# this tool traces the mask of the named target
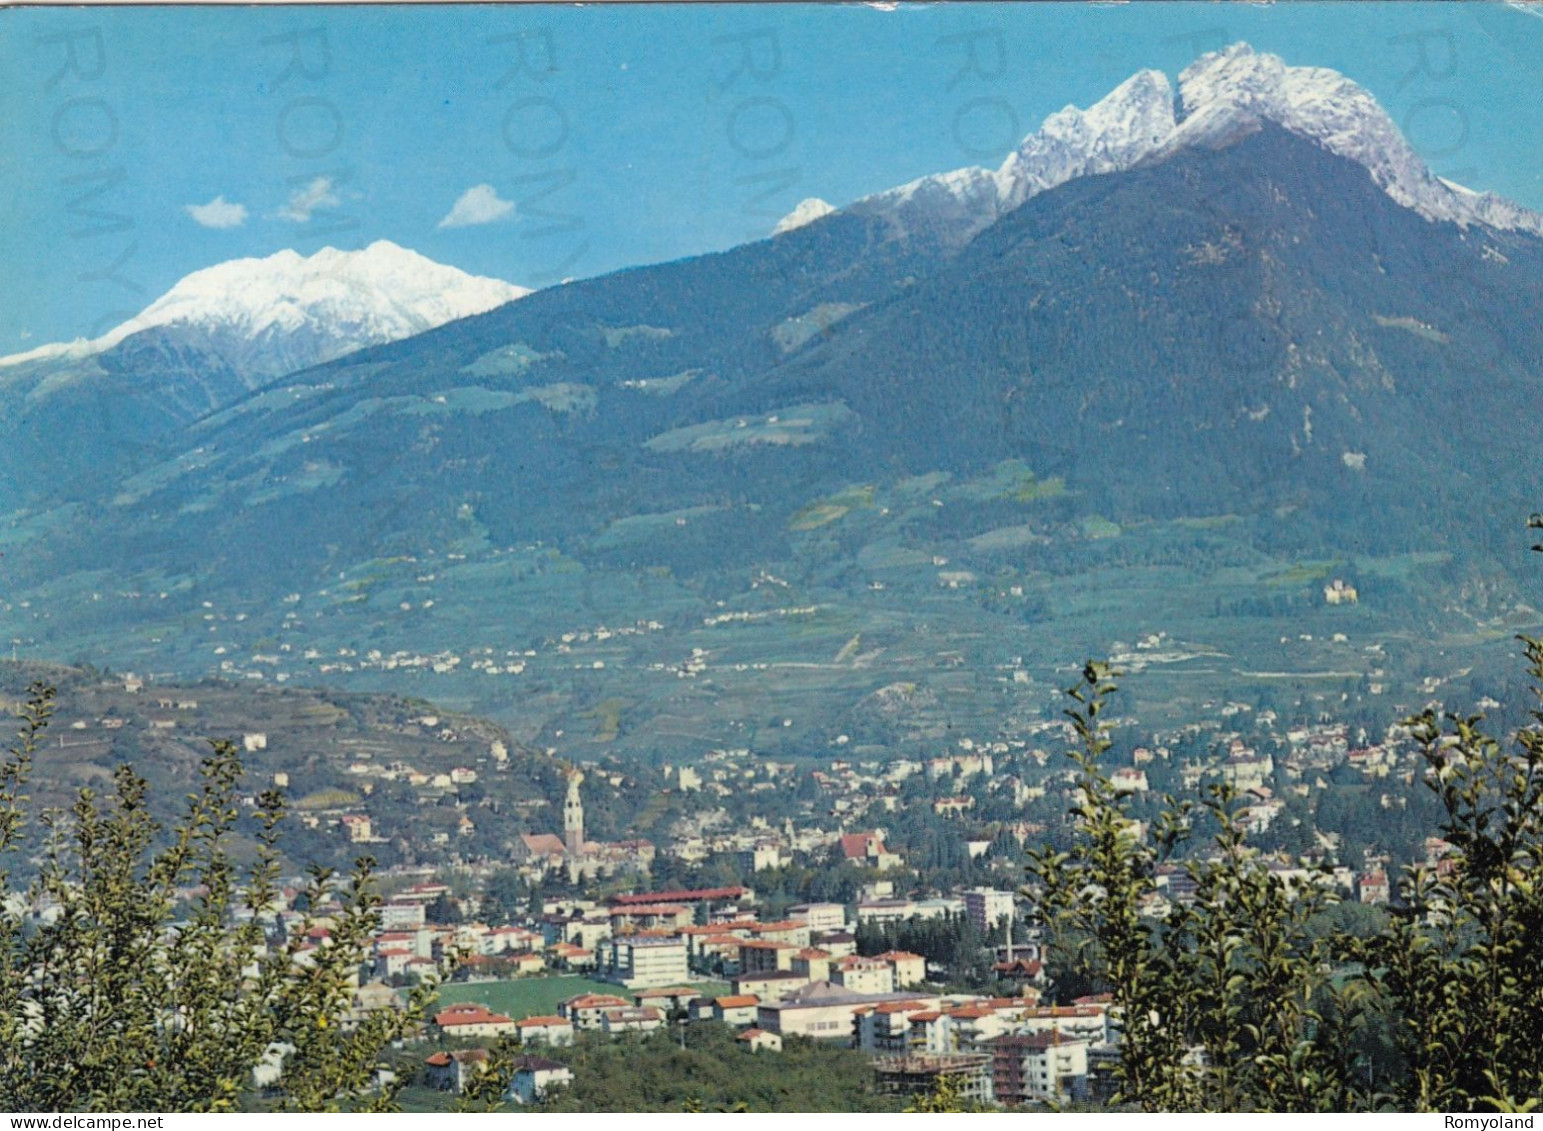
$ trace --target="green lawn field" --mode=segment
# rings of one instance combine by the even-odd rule
[[[522,978],[487,982],[455,983],[443,986],[438,999],[444,1005],[466,1002],[478,1002],[518,1020],[528,1016],[555,1014],[559,1002],[585,992],[612,994],[631,1000],[633,993],[620,986],[577,976],[553,976]],[[729,993],[729,984],[721,982],[689,982],[708,994],[719,995]]]

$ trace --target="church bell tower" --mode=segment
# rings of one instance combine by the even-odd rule
[[[570,856],[583,855],[585,843],[583,806],[579,795],[579,787],[583,780],[583,774],[576,769],[569,779],[568,789],[563,808],[563,820],[565,845]]]

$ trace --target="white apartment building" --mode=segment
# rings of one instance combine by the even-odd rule
[[[789,907],[788,918],[806,921],[812,931],[823,930],[841,930],[846,924],[846,907],[841,903],[814,903]]]
[[[686,981],[690,978],[686,939],[676,936],[666,937],[617,937],[610,940],[608,968],[610,979],[621,983],[631,989],[675,985]]]
[[[1012,916],[1014,909],[1014,893],[985,888],[976,888],[962,893],[965,910],[972,924],[983,933],[996,927],[1002,919]]]

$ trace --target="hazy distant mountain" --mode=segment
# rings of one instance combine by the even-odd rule
[[[99,338],[44,346],[0,360],[0,429],[7,433],[9,457],[0,457],[0,501],[29,495],[30,484],[58,487],[58,476],[110,466],[116,451],[138,447],[277,376],[331,360],[367,346],[398,340],[527,295],[529,290],[498,280],[468,275],[384,240],[352,253],[327,247],[306,258],[289,249],[267,257],[234,260],[189,274],[138,315]]]
[[[323,362],[365,346],[401,339],[456,319],[483,312],[530,293],[529,289],[494,279],[469,275],[382,239],[357,252],[326,247],[308,257],[287,248],[268,257],[236,259],[190,273],[138,315],[99,338],[45,346],[0,359],[0,370],[45,361],[76,361],[108,351],[133,335],[157,329],[176,331],[207,343],[231,368],[254,381]]]

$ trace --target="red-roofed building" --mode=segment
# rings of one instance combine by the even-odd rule
[[[754,901],[753,890],[740,886],[730,886],[710,889],[690,889],[626,894],[613,896],[606,901],[609,906],[615,907],[665,903],[679,903],[693,906],[700,903],[722,903],[736,901]]]
[[[734,935],[719,935],[715,936],[697,936],[688,940],[690,951],[689,962],[701,970],[721,971],[730,966],[737,966],[739,955],[739,947],[744,940]]]
[[[404,974],[408,964],[415,956],[413,950],[407,947],[395,946],[377,946],[375,952],[374,972],[378,977],[387,978],[395,977]]]
[[[899,990],[920,984],[926,980],[926,963],[924,957],[913,953],[900,951],[892,951],[876,956],[879,960],[888,964],[893,971],[894,988]]]
[[[480,939],[480,949],[484,954],[517,953],[538,949],[545,945],[544,935],[518,926],[500,926],[490,930]]]
[[[340,820],[340,824],[352,843],[370,842],[372,835],[371,819],[366,815],[359,814],[346,814]]]
[[[810,981],[818,981],[829,980],[831,963],[834,957],[827,951],[819,948],[805,948],[792,955],[790,969],[795,973],[803,975]]]
[[[473,1077],[486,1070],[489,1057],[488,1051],[483,1048],[472,1048],[450,1052],[442,1051],[434,1053],[425,1059],[425,1084],[440,1091],[462,1092]]]
[[[878,870],[883,870],[900,866],[901,858],[897,855],[888,851],[883,842],[882,835],[877,832],[842,835],[840,839],[840,851],[843,859],[848,862]]]
[[[907,1052],[910,1047],[910,1016],[927,1011],[930,1005],[935,1004],[935,999],[886,1001],[854,1010],[854,1025],[853,1038],[855,1046],[869,1051],[892,1052]]]
[[[624,1032],[650,1032],[661,1027],[665,1020],[663,1012],[655,1007],[629,1007],[605,1010],[602,1015],[602,1030],[608,1034],[614,1034]]]
[[[713,1002],[712,1018],[717,1021],[732,1025],[750,1024],[755,1021],[760,1000],[757,996],[750,994],[717,997]]]
[[[539,857],[561,857],[566,854],[567,848],[562,839],[554,834],[525,834],[520,837],[521,855],[528,858]]]
[[[907,1051],[918,1053],[945,1053],[954,1051],[949,1038],[951,1032],[946,1014],[939,1009],[930,1009],[907,1015]]]
[[[860,994],[884,994],[895,990],[894,970],[889,963],[877,958],[867,958],[859,956],[849,956],[831,963],[831,982]]]
[[[398,902],[419,902],[426,905],[435,902],[439,897],[450,895],[450,887],[441,883],[424,882],[411,885],[395,897]]]
[[[759,924],[753,919],[738,919],[731,921],[723,921],[702,925],[689,925],[681,927],[677,933],[685,937],[708,937],[731,936],[742,938],[752,937],[754,930]]]
[[[434,1023],[446,1038],[473,1039],[490,1038],[517,1031],[516,1023],[509,1017],[492,1011],[482,1004],[469,1002],[449,1006],[434,1015]]]
[[[667,903],[647,904],[633,904],[609,908],[608,913],[616,933],[624,933],[627,928],[657,929],[662,927],[672,931],[692,924],[692,911],[683,904]]]
[[[677,933],[686,940],[689,963],[696,968],[706,970],[722,970],[725,963],[737,962],[739,941],[751,937],[752,920],[735,922],[685,926],[680,928]]]
[[[609,1009],[626,1007],[631,1004],[625,999],[614,995],[598,994],[580,994],[563,1002],[558,1006],[559,1015],[567,1019],[579,1030],[597,1030],[602,1028],[604,1012]]]
[[[919,1034],[912,1020],[918,1016],[931,1015],[942,1017],[943,1004],[938,997],[907,998],[901,995],[880,995],[880,1000],[855,1010],[851,1037],[854,1047],[873,1052],[902,1053],[928,1047],[918,1043]],[[939,1041],[933,1051],[952,1051],[945,1041]]]
[[[1379,868],[1362,874],[1357,878],[1357,891],[1359,902],[1366,904],[1386,904],[1390,901],[1391,887],[1386,872]]]
[[[690,1003],[700,995],[701,991],[695,987],[683,985],[671,987],[663,987],[641,990],[633,995],[635,1005],[640,1007],[649,1006],[657,1007],[666,1012],[687,1009]]]
[[[1145,771],[1134,767],[1121,767],[1113,771],[1109,777],[1116,792],[1135,793],[1147,792],[1150,788]]]
[[[947,1040],[954,1049],[967,1049],[975,1047],[990,1038],[1001,1034],[1007,1030],[1009,1022],[1006,1017],[984,1004],[973,1004],[962,1007],[945,1010]]]
[[[409,975],[417,974],[422,978],[429,978],[438,977],[440,973],[439,965],[435,960],[427,958],[412,958],[405,963],[404,974]]]
[[[384,931],[374,937],[377,949],[389,947],[401,947],[411,949],[420,957],[432,957],[433,933],[426,929],[404,931]]]
[[[554,963],[569,970],[585,970],[594,968],[597,960],[594,951],[571,943],[559,942],[550,947],[550,954]]]
[[[806,920],[789,919],[776,922],[755,924],[751,929],[752,935],[765,941],[790,943],[800,948],[809,946],[812,929]]]
[[[575,1038],[575,1027],[567,1018],[550,1015],[539,1015],[525,1018],[518,1023],[518,1031],[522,1042],[526,1044],[543,1043],[553,1046],[571,1045]]]
[[[757,1026],[784,1035],[798,1035],[852,1042],[856,1028],[866,1020],[881,1016],[887,1018],[896,1015],[876,1013],[877,1007],[890,1002],[907,1002],[919,1009],[938,1005],[938,998],[915,998],[909,995],[863,994],[829,982],[813,982],[798,988],[776,1001],[764,999],[758,1011]]]
[[[528,951],[520,953],[510,954],[501,959],[515,974],[532,974],[539,973],[545,970],[546,964],[545,960],[541,954]]]
[[[997,962],[993,966],[993,971],[998,979],[1023,985],[1042,985],[1044,980],[1043,964],[1037,959],[1015,958],[1010,961]]]

